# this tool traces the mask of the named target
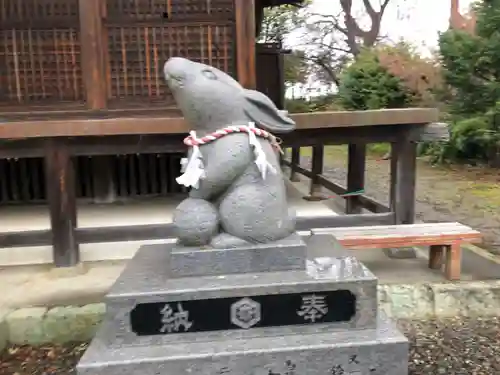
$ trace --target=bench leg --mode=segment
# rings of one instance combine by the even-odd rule
[[[442,245],[431,245],[429,249],[429,261],[428,265],[430,269],[441,269],[441,267],[443,263],[443,255],[445,254],[446,246]]]
[[[445,277],[449,280],[459,280],[461,272],[461,247],[459,242],[455,244],[446,246],[447,250],[445,268]]]

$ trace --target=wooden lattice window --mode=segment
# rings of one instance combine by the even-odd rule
[[[195,19],[209,15],[213,17],[224,18],[228,19],[232,17],[234,4],[234,0],[138,0],[108,0],[108,17],[112,18],[117,17],[131,18],[143,20],[154,19],[168,19],[172,20],[181,19]]]
[[[0,4],[0,103],[35,104],[48,102],[79,101],[84,98],[81,73],[79,33],[78,0],[2,0]]]
[[[234,71],[234,21],[231,17],[233,0],[154,0],[146,1],[108,0],[107,28],[108,42],[108,97],[111,107],[135,104],[141,105],[145,102],[149,105],[156,103],[163,107],[173,105],[173,99],[164,81],[163,66],[168,57],[181,56],[197,61],[207,63],[233,75]],[[152,16],[166,11],[169,15],[168,19]],[[197,16],[196,22],[192,19]],[[225,19],[220,17],[224,14]]]
[[[197,61],[209,64],[229,73],[233,73],[233,60],[232,35],[233,29],[231,25],[222,26],[198,25],[190,26],[151,27],[136,28],[114,27],[109,29],[109,40],[110,74],[109,91],[111,100],[133,98],[140,101],[157,101],[162,105],[173,104],[173,99],[164,81],[163,74],[163,64],[170,56],[182,56]]]

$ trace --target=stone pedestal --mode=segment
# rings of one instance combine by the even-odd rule
[[[172,245],[148,245],[141,248],[106,297],[107,309],[106,317],[98,333],[78,365],[78,375],[117,375],[129,374],[152,375],[217,375],[221,374],[250,375],[408,375],[408,342],[381,313],[377,311],[377,280],[371,272],[354,258],[346,254],[331,235],[314,235],[304,240],[295,235],[290,238],[271,245],[261,245],[251,248],[219,250],[179,249]]]

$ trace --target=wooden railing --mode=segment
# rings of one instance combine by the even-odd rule
[[[344,186],[330,180],[323,175],[324,165],[324,145],[312,146],[312,169],[308,170],[300,165],[300,156],[301,148],[291,148],[291,158],[282,160],[282,164],[290,168],[290,172],[289,177],[292,182],[298,181],[297,174],[300,174],[310,179],[309,193],[312,200],[319,199],[320,201],[325,194],[317,194],[322,187],[345,200],[345,214],[360,214],[364,208],[373,213],[386,213],[391,212],[390,207],[365,194],[364,189],[365,166],[366,156],[365,145],[353,145],[349,146],[350,154],[348,164],[348,169],[346,185]]]

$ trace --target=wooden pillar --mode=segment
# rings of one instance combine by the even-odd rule
[[[98,110],[105,109],[107,105],[107,84],[105,63],[107,50],[106,45],[103,21],[105,6],[104,0],[79,0],[80,31],[81,53],[81,57],[83,80],[85,88],[87,105],[89,109]]]
[[[447,252],[446,256],[445,269],[445,276],[448,280],[453,281],[460,279],[461,271],[461,243],[454,243],[454,244],[446,246]]]
[[[74,167],[68,147],[62,139],[56,138],[51,138],[46,142],[45,157],[46,184],[50,216],[52,235],[53,256],[54,262],[57,267],[69,267],[77,265],[80,260],[79,246],[75,236],[75,230],[77,226],[77,217]]]
[[[389,175],[390,181],[390,188],[389,207],[391,212],[395,213],[396,199],[396,183],[397,179],[396,178],[397,174],[398,162],[397,143],[392,142],[390,150],[390,177]],[[394,215],[394,224],[396,224],[396,215]]]
[[[88,108],[95,111],[107,109],[107,93],[108,89],[107,70],[108,53],[107,42],[107,30],[104,24],[104,19],[106,15],[106,0],[79,0],[80,30],[82,71],[84,84],[86,93],[86,103]],[[107,202],[113,199],[115,192],[112,182],[113,170],[108,156],[96,156],[92,158],[91,170],[95,199],[99,202]]]
[[[347,183],[347,193],[358,191],[364,189],[365,180],[366,158],[366,144],[349,144],[348,149]],[[350,196],[346,198],[346,206],[345,210],[346,214],[362,214],[363,206],[359,199],[359,196]]]
[[[391,151],[391,181],[390,204],[391,211],[395,213],[395,224],[412,224],[415,222],[416,178],[416,169],[417,147],[417,143],[404,139],[392,144]]]
[[[237,76],[238,80],[243,87],[250,89],[256,89],[256,65],[255,61],[256,55],[256,36],[255,13],[255,0],[234,0],[235,12],[236,47],[236,56]]]
[[[429,257],[428,264],[429,268],[434,269],[439,269],[442,267],[443,261],[443,256],[446,255],[447,250],[448,250],[446,245],[431,245],[429,248]]]
[[[284,54],[280,51],[281,52],[277,55],[278,63],[278,80],[279,94],[278,98],[279,100],[277,104],[278,104],[278,109],[284,110],[285,108],[286,103],[285,98],[286,94],[285,79],[284,75],[285,69]]]
[[[316,145],[312,147],[312,173],[313,175],[311,179],[310,186],[310,195],[313,196],[318,193],[321,188],[318,180],[318,176],[323,174],[324,162],[324,145]]]
[[[291,150],[291,158],[290,177],[290,181],[293,182],[299,182],[300,180],[294,167],[300,165],[300,147],[292,147]]]

